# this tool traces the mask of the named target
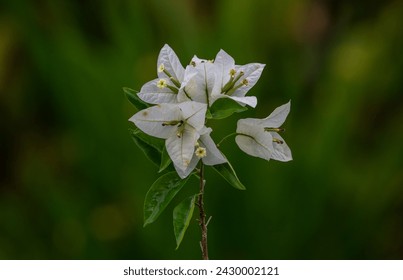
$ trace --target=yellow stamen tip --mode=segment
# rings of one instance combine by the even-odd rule
[[[283,144],[284,142],[282,140],[275,138],[273,138],[273,142],[279,144]]]

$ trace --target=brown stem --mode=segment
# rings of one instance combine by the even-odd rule
[[[201,239],[200,246],[201,244],[202,257],[204,260],[208,260],[208,254],[207,235],[206,214],[205,214],[203,198],[204,198],[204,189],[205,185],[204,174],[204,166],[202,162],[200,162],[200,173],[199,171],[200,179],[200,192],[198,198],[198,204],[200,214],[199,225],[201,229],[202,238]]]

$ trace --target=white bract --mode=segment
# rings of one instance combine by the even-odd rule
[[[185,81],[184,85],[179,92],[178,96],[178,100],[181,102],[191,100],[207,104],[211,106],[214,100],[213,97],[220,93],[220,86],[217,79],[217,72],[216,65],[212,61],[200,59],[195,55],[192,60],[190,65],[186,67],[185,74]]]
[[[151,104],[172,103],[177,103],[177,94],[183,85],[182,84],[184,78],[185,70],[174,51],[165,43],[159,54],[157,64],[157,68],[158,78],[148,82],[143,86],[138,94],[139,98],[146,102]]]
[[[290,102],[277,108],[266,118],[262,119],[249,118],[239,120],[237,124],[237,131],[236,142],[240,149],[249,155],[262,158],[268,160],[272,159],[280,161],[288,161],[292,160],[291,151],[285,141],[279,134],[278,132],[285,131],[279,127],[283,124],[290,110]]]
[[[241,65],[235,65],[235,60],[228,54],[224,51],[220,50],[215,59],[214,63],[217,69],[217,80],[219,80],[221,91],[219,95],[213,98],[229,98],[244,106],[248,105],[254,108],[257,104],[257,100],[255,96],[245,96],[248,91],[255,85],[260,77],[265,65],[258,63],[252,63],[240,66]]]
[[[187,168],[184,170],[179,169],[175,164],[175,167],[179,176],[183,178],[187,177],[194,169],[197,165],[200,159],[202,160],[203,164],[210,166],[220,164],[227,162],[226,158],[222,154],[219,150],[210,135],[213,129],[205,127],[200,132],[200,137],[195,146],[195,151],[191,161]]]
[[[178,104],[171,104],[163,103],[140,111],[129,119],[140,129],[147,134],[159,138],[166,139],[165,145],[168,153],[174,164],[178,172],[184,172],[190,164],[193,157],[197,141],[200,137],[200,133],[204,126],[206,112],[207,108],[206,104],[191,101]]]
[[[253,63],[241,66],[235,64],[234,59],[224,51],[220,50],[214,61],[200,59],[196,56],[194,56],[189,66],[186,67],[184,81],[178,95],[178,101],[184,101],[191,100],[208,104],[210,107],[217,99],[224,98],[229,98],[237,102],[243,106],[248,105],[254,108],[257,104],[257,99],[253,96],[245,96],[249,89],[253,87],[260,77],[265,65],[257,63]]]

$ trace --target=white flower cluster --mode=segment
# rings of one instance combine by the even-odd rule
[[[228,98],[236,102],[241,106],[257,106],[257,100],[255,96],[246,96],[247,91],[254,86],[260,77],[265,64],[253,63],[240,66],[235,64],[234,59],[223,50],[219,51],[214,61],[202,59],[194,56],[189,65],[185,69],[181,64],[176,53],[166,44],[161,50],[158,59],[157,68],[158,78],[146,83],[137,95],[144,102],[155,105],[140,111],[129,119],[133,123],[146,134],[159,138],[166,139],[165,146],[177,172],[181,178],[187,177],[201,159],[205,165],[215,165],[228,162],[209,135],[213,130],[205,125],[209,108],[219,99]],[[270,158],[282,161],[292,160],[291,151],[278,133],[282,131],[281,127],[290,109],[290,102],[276,109],[269,117],[262,119],[243,119],[238,121],[236,141],[241,150],[250,155],[269,160]]]

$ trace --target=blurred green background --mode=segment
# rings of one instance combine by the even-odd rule
[[[294,161],[288,163],[268,162],[242,154],[232,139],[222,146],[247,188],[244,192],[233,189],[212,170],[207,169],[206,204],[207,214],[213,217],[209,226],[209,252],[212,259],[403,259],[403,253],[403,1],[324,1],[292,0],[262,1],[210,0],[142,1],[114,0],[92,1],[30,1],[1,1],[0,10],[0,259],[200,259],[199,228],[194,220],[180,248],[176,252],[172,223],[172,207],[186,196],[198,191],[197,181],[192,179],[156,223],[144,228],[142,206],[145,194],[158,175],[157,170],[134,144],[127,131],[129,118],[136,111],[123,96],[122,87],[141,88],[142,84],[156,77],[156,61],[160,48],[167,42],[175,51],[185,66],[194,54],[204,58],[214,58],[220,47],[232,55],[238,64],[258,62],[267,64],[259,83],[248,93],[258,96],[258,108],[210,124],[214,129],[212,136],[217,141],[235,129],[237,118],[253,117],[264,118],[277,106],[292,100],[291,112],[285,124],[284,138],[293,151]]]

